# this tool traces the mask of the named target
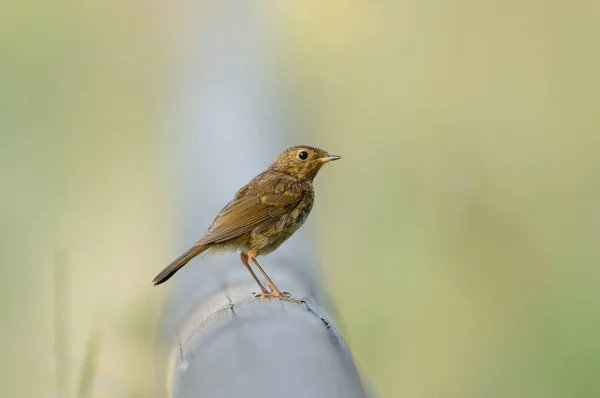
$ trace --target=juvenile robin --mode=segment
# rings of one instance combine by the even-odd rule
[[[196,256],[208,250],[216,252],[241,251],[241,261],[262,290],[254,297],[269,298],[277,298],[297,302],[280,291],[255,258],[260,255],[265,255],[275,250],[299,229],[305,221],[311,210],[314,200],[313,180],[323,165],[329,162],[340,159],[340,156],[327,154],[324,150],[308,146],[297,146],[285,149],[269,167],[236,192],[236,196],[221,211],[214,220],[202,239],[161,271],[153,280],[153,285],[158,285],[166,281],[180,269]],[[254,272],[248,261],[252,261],[256,267],[265,278],[271,290],[266,289]]]

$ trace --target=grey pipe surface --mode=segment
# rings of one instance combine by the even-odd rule
[[[199,305],[198,311],[190,317],[182,329],[181,340],[175,342],[168,371],[172,373],[171,383],[172,398],[205,397],[283,397],[365,397],[360,377],[347,347],[333,326],[311,304],[301,305],[275,300],[262,300],[249,298],[236,301],[216,300]]]
[[[315,273],[316,260],[305,232],[303,228],[277,251],[258,260],[280,288],[305,301],[305,306],[274,299],[253,299],[250,293],[258,289],[236,254],[230,254],[207,259],[195,258],[167,283],[175,286],[164,320],[165,342],[170,353],[168,369],[170,394],[174,398],[201,397],[338,397],[351,398],[366,397],[360,377],[351,355],[325,306]],[[188,24],[182,24],[182,34],[202,38],[198,46],[188,49],[186,69],[177,74],[181,80],[170,120],[176,121],[168,129],[182,133],[173,135],[171,144],[172,154],[169,164],[173,165],[174,197],[181,212],[181,223],[184,231],[180,249],[185,250],[202,236],[215,215],[233,196],[236,190],[265,168],[284,147],[281,137],[273,132],[280,130],[279,120],[270,116],[282,112],[273,96],[273,74],[269,63],[271,43],[275,35],[268,4],[225,0],[208,9],[204,8],[201,20],[190,17]]]

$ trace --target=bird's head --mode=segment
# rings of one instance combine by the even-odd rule
[[[322,166],[327,163],[341,158],[340,156],[328,154],[328,152],[318,148],[307,146],[294,146],[283,151],[269,167],[268,169],[285,173],[301,179],[306,179],[312,181]]]

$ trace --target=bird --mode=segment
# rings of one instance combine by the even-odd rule
[[[315,147],[300,145],[285,149],[270,165],[247,184],[238,190],[234,197],[218,214],[202,238],[196,242],[193,246],[163,269],[152,281],[155,286],[165,282],[195,257],[204,252],[222,253],[240,251],[240,260],[260,288],[261,293],[254,293],[254,298],[276,298],[296,302],[300,301],[290,298],[290,294],[279,289],[263,269],[257,260],[258,255],[264,256],[276,250],[302,226],[312,209],[315,197],[313,182],[322,165],[342,158]],[[270,291],[262,284],[250,265],[249,260],[253,263],[266,280]]]

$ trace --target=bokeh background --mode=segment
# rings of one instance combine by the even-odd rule
[[[600,3],[591,1],[320,1],[306,0],[299,2],[254,2],[269,23],[269,51],[248,51],[243,55],[274,72],[263,78],[277,91],[278,107],[264,112],[281,118],[289,128],[273,137],[278,144],[316,144],[345,157],[317,177],[318,202],[305,228],[310,231],[339,322],[362,373],[381,397],[600,397],[600,65]],[[102,397],[163,397],[162,365],[155,350],[161,311],[168,289],[154,289],[148,282],[179,246],[168,151],[182,112],[178,107],[197,71],[188,54],[211,33],[211,22],[221,29],[252,15],[231,9],[232,21],[202,18],[216,3],[133,1],[76,2],[60,0],[48,4],[26,1],[4,3],[0,17],[0,248],[1,285],[0,396],[9,397],[79,396]]]

